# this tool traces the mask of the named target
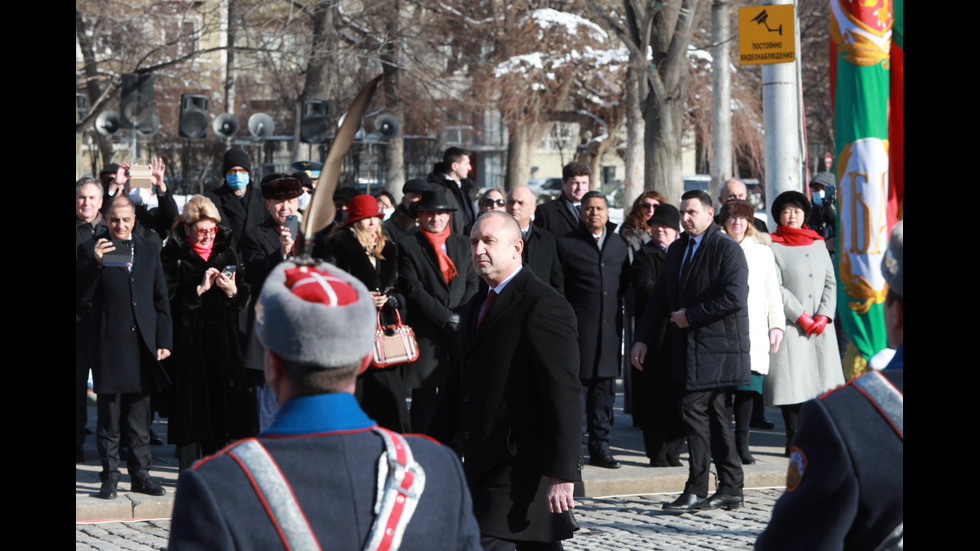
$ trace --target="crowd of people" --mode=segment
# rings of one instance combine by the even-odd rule
[[[787,457],[801,425],[800,406],[844,382],[835,331],[836,279],[824,239],[805,225],[813,210],[801,192],[782,193],[773,203],[774,232],[756,218],[742,181],[723,182],[716,205],[705,191],[690,191],[675,199],[647,190],[626,210],[621,227],[610,221],[607,198],[593,189],[589,167],[574,161],[563,168],[561,195],[541,203],[527,186],[476,193],[469,151],[451,147],[427,178],[406,181],[400,201],[386,191],[370,196],[339,188],[333,196],[337,217],[310,240],[316,264],[298,261],[298,220],[310,203],[319,163],[297,162],[296,172],[270,174],[254,183],[248,154],[233,148],[223,158],[224,183],[216,190],[188,198],[180,213],[167,189],[160,160],[151,163],[151,191],[128,188],[128,165],[106,167],[99,179],[83,178],[76,185],[76,460],[83,461],[86,379],[91,368],[98,400],[97,448],[103,468],[100,498],[116,498],[121,455],[126,454],[132,490],[159,496],[166,491],[149,475],[153,412],[168,418],[168,434],[182,473],[174,520],[174,548],[203,536],[223,546],[240,540],[232,533],[203,534],[206,522],[234,513],[217,509],[197,518],[190,511],[214,492],[245,500],[235,489],[215,490],[217,472],[236,480],[238,466],[212,458],[246,454],[246,446],[228,444],[254,435],[294,485],[311,476],[298,468],[299,452],[279,443],[281,435],[377,430],[378,446],[351,439],[345,461],[364,461],[352,479],[369,477],[382,445],[418,449],[419,458],[390,468],[434,469],[446,459],[427,442],[390,435],[426,433],[456,451],[464,463],[428,471],[432,492],[472,508],[454,524],[454,548],[558,549],[574,528],[572,486],[581,479],[583,438],[589,465],[619,469],[610,441],[617,378],[625,382],[627,411],[641,430],[650,468],[678,467],[687,442],[689,477],[682,495],[663,507],[674,514],[742,506],[743,465],[755,462],[749,450],[749,426],[765,426],[763,405],[779,406],[785,421]],[[370,366],[371,350],[354,346],[398,319],[413,328],[420,356],[415,361],[387,367]],[[319,523],[312,523],[313,536],[270,530],[263,538],[321,537]],[[720,478],[715,495],[707,496],[711,460]],[[351,422],[316,421],[322,410],[334,412]],[[418,499],[417,517],[435,510],[428,499]],[[351,394],[340,404],[305,398]],[[350,526],[363,541],[377,527]],[[286,507],[309,507],[300,491]],[[458,470],[467,481],[461,487],[447,474]],[[238,459],[246,473],[262,465]],[[231,530],[248,530],[249,516]]]

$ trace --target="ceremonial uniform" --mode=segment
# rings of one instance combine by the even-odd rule
[[[770,524],[756,543],[756,549],[878,549],[883,542],[899,540],[903,533],[904,488],[903,481],[903,347],[900,346],[888,367],[880,372],[873,372],[852,380],[848,384],[805,404],[801,412],[799,430],[791,450],[786,492],[776,504]]]
[[[383,439],[371,429],[376,424],[360,410],[353,395],[344,393],[296,397],[283,404],[272,426],[258,438],[288,482],[306,522],[322,549],[363,549],[374,523],[378,483],[378,459],[386,448]],[[252,482],[238,462],[234,444],[216,455],[203,459],[181,475],[176,496],[169,549],[284,549],[281,533],[269,514],[277,505],[275,496],[266,496],[266,502],[260,501]],[[400,549],[479,549],[479,532],[472,514],[472,505],[459,462],[450,450],[421,437],[406,438],[415,460],[425,472],[424,489],[402,539]]]

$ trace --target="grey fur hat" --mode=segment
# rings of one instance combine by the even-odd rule
[[[331,264],[322,263],[314,267],[284,261],[272,271],[266,280],[256,305],[255,329],[262,344],[283,359],[317,369],[339,368],[359,362],[372,351],[377,321],[377,311],[366,287],[353,276]]]

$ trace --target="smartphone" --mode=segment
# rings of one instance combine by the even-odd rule
[[[286,222],[286,226],[289,231],[292,238],[295,241],[297,237],[299,226],[299,219],[298,215],[292,214],[287,216],[285,222]]]
[[[111,240],[115,250],[103,255],[103,266],[117,266],[124,267],[133,260],[133,240]]]
[[[226,265],[223,270],[222,273],[225,277],[230,278],[233,276],[237,269],[237,265]]]
[[[152,184],[151,175],[152,171],[150,165],[134,165],[129,168],[129,184],[130,188],[151,188]]]

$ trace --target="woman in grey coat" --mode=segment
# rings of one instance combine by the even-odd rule
[[[799,425],[799,411],[802,403],[844,383],[843,371],[835,333],[832,324],[836,307],[836,280],[832,262],[822,237],[803,225],[810,213],[810,202],[802,193],[791,191],[779,195],[774,202],[772,211],[779,223],[777,231],[772,234],[772,249],[779,272],[784,311],[787,323],[782,344],[772,358],[764,386],[767,403],[781,407],[786,427],[786,446],[787,454]]]

